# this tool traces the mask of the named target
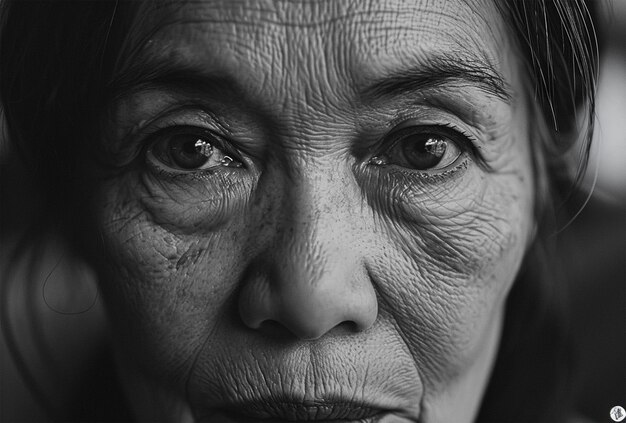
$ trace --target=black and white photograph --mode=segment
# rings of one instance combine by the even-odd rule
[[[0,423],[61,422],[222,423],[626,423],[626,0],[0,0]]]

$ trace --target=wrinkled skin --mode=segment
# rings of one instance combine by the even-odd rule
[[[97,230],[104,241],[98,266],[103,294],[109,308],[123,382],[135,413],[145,421],[222,421],[242,413],[281,420],[271,411],[277,402],[288,403],[281,419],[325,418],[330,411],[319,404],[352,401],[385,411],[388,421],[471,422],[476,415],[497,351],[506,299],[532,235],[534,192],[530,150],[529,113],[516,54],[503,21],[493,4],[456,1],[213,1],[150,10],[142,24],[147,28],[163,16],[172,19],[152,36],[132,63],[163,63],[193,69],[200,76],[183,84],[147,83],[123,93],[99,153],[122,170],[104,177],[96,194]],[[244,166],[183,172],[144,153],[154,138],[144,135],[173,125],[206,128],[226,138]],[[445,168],[418,170],[394,159],[382,164],[369,160],[391,148],[383,141],[396,127],[447,126],[470,136],[476,151],[467,149]],[[433,57],[447,57],[470,68],[486,64],[503,79],[508,97],[488,88],[484,80],[460,75],[388,92],[369,88],[403,70],[427,68]]]

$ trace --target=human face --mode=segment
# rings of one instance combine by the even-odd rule
[[[97,228],[104,241],[98,269],[115,336],[118,361],[129,399],[140,419],[214,422],[326,420],[382,421],[471,422],[475,416],[497,352],[505,301],[531,237],[533,202],[529,118],[519,66],[502,19],[491,2],[394,0],[349,2],[325,1],[216,1],[157,6],[143,15],[144,28],[161,23],[138,54],[128,59],[127,77],[103,144],[104,157],[120,168],[102,181],[96,195]]]

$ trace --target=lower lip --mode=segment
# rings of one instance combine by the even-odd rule
[[[267,418],[261,418],[257,419],[224,412],[218,412],[207,419],[202,421],[202,423],[297,423],[296,421]],[[381,413],[373,416],[356,420],[347,420],[343,419],[335,420],[303,420],[300,422],[319,423],[411,423],[414,421],[389,413]]]

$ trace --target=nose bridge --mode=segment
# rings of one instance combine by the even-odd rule
[[[351,222],[347,219],[352,205],[347,193],[349,189],[346,185],[345,178],[338,177],[329,170],[314,178],[294,178],[287,191],[278,224],[276,252],[277,264],[292,275],[299,274],[298,281],[313,284],[322,282],[323,273],[340,271],[348,265],[347,246],[352,236]],[[340,255],[344,256],[342,263],[335,263]]]
[[[350,197],[350,179],[329,171],[307,172],[308,178],[294,176],[285,189],[276,226],[274,241],[260,262],[265,268],[261,273],[265,275],[265,282],[248,280],[240,307],[243,320],[249,327],[260,328],[265,321],[277,322],[301,339],[316,339],[342,323],[349,323],[352,330],[365,330],[375,321],[377,310],[376,297],[366,272],[354,228],[354,216],[355,198]]]

